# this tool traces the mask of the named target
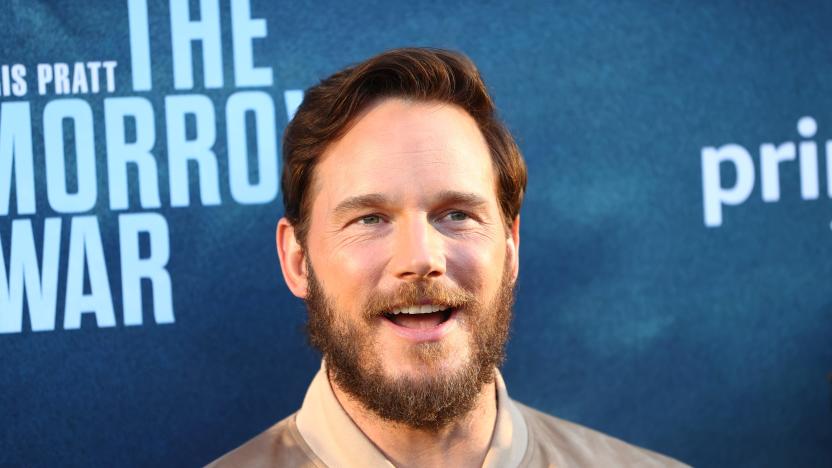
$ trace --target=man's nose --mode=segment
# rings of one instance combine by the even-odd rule
[[[441,233],[437,231],[430,221],[423,216],[415,216],[409,219],[402,219],[396,229],[394,250],[392,264],[395,274],[400,280],[413,281],[439,277],[445,274],[446,268],[443,241]]]

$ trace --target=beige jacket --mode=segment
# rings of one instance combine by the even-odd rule
[[[212,468],[229,467],[394,467],[352,421],[334,396],[322,365],[308,390],[301,409],[241,446],[208,465]],[[687,466],[671,458],[634,446],[592,430],[545,414],[511,400],[507,393],[504,381],[497,370],[496,379],[498,412],[491,444],[483,464],[483,468],[510,467],[679,467]]]

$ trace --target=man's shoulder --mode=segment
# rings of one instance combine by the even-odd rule
[[[237,448],[209,464],[205,468],[213,468],[240,467],[253,468],[281,466],[306,467],[324,467],[323,463],[315,456],[298,431],[295,421],[296,413],[282,420]]]
[[[583,467],[610,466],[637,467],[683,467],[687,465],[666,456],[630,444],[592,429],[547,414],[514,401],[526,422],[529,435],[529,442],[522,466],[579,466]]]

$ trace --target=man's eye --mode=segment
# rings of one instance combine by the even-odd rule
[[[469,217],[466,213],[459,211],[449,212],[448,215],[449,219],[453,221],[463,221],[469,218]]]
[[[358,223],[361,224],[368,225],[379,224],[381,221],[381,217],[377,215],[367,215],[369,216],[364,216],[358,219]]]

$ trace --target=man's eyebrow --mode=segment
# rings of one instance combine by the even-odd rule
[[[390,205],[390,198],[380,193],[370,193],[349,197],[337,204],[333,211],[333,218],[339,219],[353,212],[371,208],[380,208]],[[433,199],[434,204],[443,206],[452,205],[462,205],[471,208],[477,208],[488,204],[487,199],[480,195],[472,192],[463,192],[451,190],[443,190],[436,195]]]
[[[487,205],[488,203],[487,199],[477,193],[469,192],[463,192],[450,190],[446,190],[440,192],[436,198],[439,204],[448,205],[459,204],[474,208]]]
[[[333,210],[333,216],[338,219],[354,211],[370,208],[376,208],[384,206],[389,203],[389,199],[385,196],[379,193],[371,193],[350,197],[340,202]]]

